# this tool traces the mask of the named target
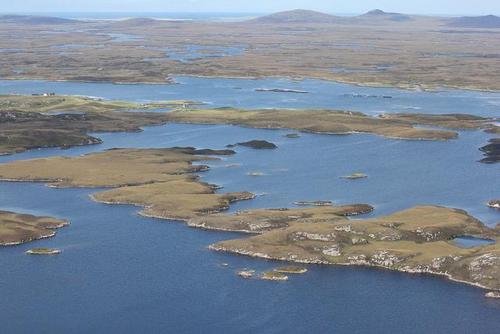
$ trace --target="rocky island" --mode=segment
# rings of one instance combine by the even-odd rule
[[[343,176],[341,176],[341,178],[351,180],[361,179],[369,177],[366,174],[357,172],[349,175]]]
[[[247,147],[255,149],[275,149],[278,147],[273,143],[269,142],[265,140],[252,140],[250,141],[237,143],[236,145],[241,146]]]
[[[274,269],[274,271],[282,273],[291,274],[303,274],[307,272],[308,271],[306,268],[297,266],[283,266],[285,267],[281,267]]]
[[[492,200],[487,203],[488,207],[496,209],[500,209],[500,200]]]
[[[269,272],[265,272],[261,275],[261,279],[265,280],[276,281],[286,281],[290,278],[288,276],[283,273],[275,271],[267,271]]]
[[[496,163],[500,161],[500,138],[492,138],[494,139],[490,139],[489,144],[485,145],[479,149],[484,153],[485,158],[482,159],[481,162],[486,163]]]
[[[317,201],[296,201],[292,204],[299,206],[332,206],[333,204],[333,202],[332,201],[324,200],[319,200]]]
[[[267,88],[257,88],[259,89],[255,89],[255,91],[260,92],[268,92],[285,93],[289,93],[306,94],[310,92],[299,90],[290,89],[274,88],[269,89]]]
[[[0,211],[0,246],[7,246],[16,245],[40,239],[52,237],[56,234],[56,229],[63,227],[70,224],[66,221],[49,217],[42,217],[5,211]]]
[[[32,255],[57,255],[61,253],[61,250],[52,248],[34,248],[27,251],[26,252],[27,254]]]

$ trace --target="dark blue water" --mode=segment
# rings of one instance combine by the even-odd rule
[[[370,88],[317,80],[296,81],[282,78],[270,78],[257,80],[184,77],[176,77],[177,85],[116,85],[105,83],[80,83],[32,81],[0,81],[0,94],[13,93],[29,94],[33,93],[54,92],[60,94],[75,94],[95,96],[111,99],[133,100],[142,102],[163,100],[184,99],[207,102],[210,107],[230,106],[244,108],[326,108],[359,111],[371,114],[396,112],[447,113],[463,113],[494,117],[500,117],[500,93],[479,92],[455,90],[444,90],[437,92],[421,92],[387,88]],[[259,88],[275,89],[274,88],[306,91],[310,94],[263,92],[254,91]],[[389,95],[393,98],[382,98]]]
[[[137,208],[126,206],[110,206],[90,201],[87,195],[96,190],[76,189],[52,189],[40,184],[18,183],[0,183],[0,209],[54,216],[71,220],[71,225],[58,231],[57,237],[24,245],[0,249],[0,293],[4,301],[0,305],[1,332],[10,333],[135,333],[140,331],[148,333],[275,333],[288,332],[385,333],[389,332],[420,333],[436,332],[443,333],[497,333],[500,326],[500,302],[483,298],[482,290],[428,276],[415,276],[372,269],[319,266],[311,266],[306,274],[281,283],[241,279],[233,273],[240,268],[271,269],[277,263],[211,252],[205,247],[216,241],[241,237],[237,234],[210,232],[188,228],[182,223],[144,218],[136,215]],[[0,158],[0,162],[56,155],[76,155],[114,147],[150,147],[189,146],[221,148],[227,144],[253,139],[266,139],[279,145],[277,150],[255,150],[238,147],[236,155],[211,163],[212,170],[202,174],[204,180],[224,186],[223,191],[250,190],[262,195],[253,200],[235,204],[231,210],[264,207],[290,207],[296,200],[331,200],[338,204],[364,202],[376,205],[375,215],[386,214],[420,204],[437,204],[462,208],[491,225],[498,221],[498,211],[488,209],[484,203],[499,196],[498,166],[477,163],[482,154],[476,149],[487,141],[488,135],[477,131],[460,133],[460,139],[446,142],[423,142],[392,140],[370,135],[335,136],[306,134],[297,139],[284,138],[287,131],[250,129],[231,126],[171,125],[147,128],[143,133],[99,134],[105,144],[67,150],[43,149]],[[76,91],[79,86],[88,95],[113,95],[124,89],[131,100],[142,99],[141,94],[149,94],[143,87],[84,84],[56,84],[57,88]],[[36,257],[25,255],[23,251],[36,246],[61,248],[64,253],[54,257]],[[369,175],[368,179],[349,181],[338,177],[353,172],[362,172]],[[26,91],[33,87],[31,82],[9,82]],[[246,176],[251,171],[264,172],[262,177]],[[38,91],[53,91],[43,84]],[[226,167],[239,162],[240,167]]]

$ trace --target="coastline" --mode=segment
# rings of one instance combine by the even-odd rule
[[[281,257],[273,257],[264,253],[257,253],[249,251],[228,249],[224,247],[215,245],[209,245],[207,249],[217,252],[221,252],[243,256],[268,260],[279,261],[287,263],[309,264],[316,265],[341,266],[348,267],[361,267],[398,272],[399,272],[411,275],[430,275],[445,278],[451,281],[479,288],[490,291],[500,291],[500,289],[493,289],[490,287],[485,286],[479,283],[472,282],[455,278],[451,274],[444,272],[440,272],[428,270],[417,270],[398,268],[390,268],[385,266],[372,264],[350,263],[334,263],[326,261],[317,260],[313,261],[296,259]]]

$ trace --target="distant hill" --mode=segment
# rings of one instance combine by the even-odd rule
[[[247,22],[262,23],[278,24],[285,23],[335,23],[341,20],[342,18],[335,16],[319,12],[308,10],[297,9],[295,10],[280,12],[247,21]]]
[[[367,23],[374,22],[374,23],[386,21],[403,22],[412,20],[413,17],[405,14],[385,12],[379,9],[373,10],[359,16],[353,17],[341,17],[315,11],[298,9],[294,10],[281,12],[261,17],[246,22],[273,24],[307,23],[332,23],[355,24],[360,22]]]
[[[458,27],[465,28],[500,28],[500,17],[493,15],[485,15],[487,16],[464,17],[454,18],[449,21],[448,26]]]
[[[15,23],[24,24],[37,25],[68,24],[81,23],[81,21],[61,18],[55,17],[37,16],[29,15],[0,15],[0,23]]]
[[[375,9],[375,10],[370,11],[358,17],[363,18],[367,18],[388,20],[400,22],[403,21],[408,21],[412,19],[411,16],[405,14],[385,12],[385,11],[379,9]]]

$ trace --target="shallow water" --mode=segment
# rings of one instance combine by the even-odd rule
[[[177,85],[116,85],[105,83],[89,83],[0,80],[0,93],[22,93],[27,94],[49,92],[95,96],[111,99],[131,100],[140,102],[151,101],[184,99],[207,102],[209,107],[232,106],[242,108],[324,108],[359,111],[371,114],[398,112],[443,113],[458,113],[473,114],[492,117],[500,117],[500,91],[495,93],[454,90],[444,90],[437,92],[421,92],[388,88],[370,88],[317,80],[308,80],[298,81],[281,78],[270,78],[257,80],[185,77],[176,77]],[[302,94],[271,92],[259,92],[255,90],[260,88],[277,89],[290,89],[310,92],[307,94]],[[382,98],[387,95],[393,98]]]
[[[105,35],[110,37],[111,39],[112,37],[111,42],[116,43],[131,42],[136,41],[140,41],[144,39],[144,37],[142,36],[130,34],[120,33],[107,33],[103,35]]]
[[[495,242],[494,240],[484,239],[472,237],[460,237],[454,239],[453,242],[460,247],[465,248],[471,248],[481,246],[494,244]]]
[[[189,62],[195,60],[209,58],[219,58],[224,57],[241,55],[246,49],[242,47],[228,46],[219,46],[197,45],[187,45],[184,51],[171,51],[168,49],[166,49],[167,56],[165,58],[182,62]]]
[[[0,186],[0,209],[54,216],[71,220],[71,225],[58,231],[56,237],[19,246],[0,249],[0,293],[4,301],[0,306],[2,332],[76,333],[197,332],[258,333],[295,332],[381,333],[392,332],[418,333],[437,332],[470,333],[496,333],[500,325],[500,302],[483,298],[484,291],[430,276],[415,276],[381,270],[347,267],[309,266],[309,272],[285,282],[270,282],[242,279],[233,274],[236,270],[247,267],[262,271],[278,265],[272,262],[211,252],[205,248],[215,241],[241,237],[237,234],[202,231],[188,228],[182,223],[145,218],[136,215],[137,208],[126,206],[110,206],[93,202],[87,196],[96,190],[80,189],[52,189],[40,184],[2,182]],[[498,221],[499,213],[484,204],[499,195],[498,166],[477,163],[482,156],[478,148],[488,140],[488,135],[479,131],[461,132],[459,139],[446,142],[428,142],[393,140],[371,135],[338,136],[307,134],[293,140],[283,136],[294,131],[252,129],[233,126],[170,124],[146,129],[141,133],[98,134],[105,144],[64,150],[42,149],[0,158],[0,162],[56,155],[72,156],[115,147],[154,147],[187,146],[221,148],[228,144],[254,139],[266,139],[278,145],[277,150],[255,150],[238,146],[236,155],[211,163],[211,171],[202,174],[203,180],[224,186],[223,191],[249,190],[262,195],[251,201],[240,202],[232,206],[231,211],[251,208],[292,206],[295,200],[331,200],[338,204],[361,202],[375,205],[376,209],[372,216],[387,214],[419,204],[438,204],[465,209],[491,226]],[[159,89],[159,99],[165,98],[163,89],[182,86],[183,98],[197,99],[187,95],[188,83],[180,86],[126,86],[62,83],[45,83],[38,87],[32,82],[4,82],[0,83],[0,91],[17,89],[16,93],[64,90],[69,93],[139,100],[155,95],[144,88]],[[34,247],[54,247],[63,249],[62,255],[51,257],[25,256],[24,251]],[[193,95],[209,94],[199,87],[208,82],[207,91],[222,90],[217,84],[203,79],[180,78],[194,81]],[[338,178],[354,171],[369,174],[367,179],[350,181]],[[252,103],[279,103],[265,97],[273,94],[256,93],[265,100]],[[240,80],[240,84],[258,87],[262,82]],[[221,93],[213,96],[213,101],[231,98]],[[263,172],[263,177],[248,177],[247,172]],[[452,98],[447,98],[450,104],[460,104]],[[221,81],[230,86],[233,81]]]

